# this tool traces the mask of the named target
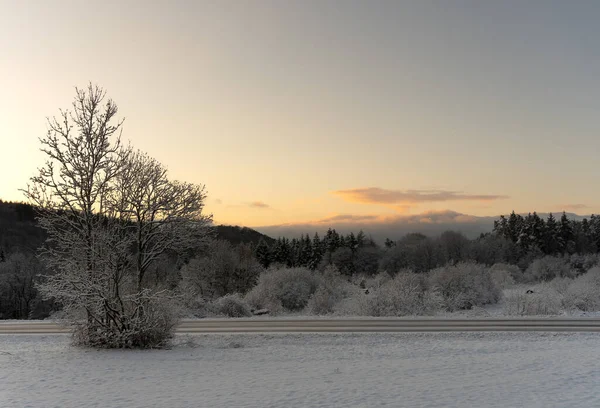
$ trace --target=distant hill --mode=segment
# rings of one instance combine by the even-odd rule
[[[8,253],[19,251],[24,252],[34,251],[41,246],[45,239],[45,233],[38,225],[35,219],[35,212],[34,207],[28,204],[21,203],[7,202],[0,200],[0,247]],[[246,227],[219,225],[214,227],[216,232],[216,238],[228,241],[234,245],[242,243],[248,243],[257,244],[262,237],[269,245],[276,240],[255,230]]]
[[[299,238],[303,233],[312,236],[316,231],[322,237],[329,227],[336,229],[338,233],[347,234],[351,232],[357,233],[360,229],[368,236],[372,237],[378,243],[383,244],[386,238],[397,240],[409,233],[421,233],[428,236],[438,236],[445,231],[450,230],[460,232],[472,239],[483,233],[488,233],[493,230],[494,222],[501,216],[473,216],[448,210],[412,215],[401,215],[384,222],[368,222],[356,223],[348,222],[343,219],[333,219],[329,222],[287,224],[256,227],[259,232],[275,237]],[[580,221],[588,216],[567,213],[568,219]],[[547,219],[548,213],[537,213],[542,218]],[[554,217],[559,218],[563,212],[554,212]],[[522,217],[528,214],[522,212]]]
[[[45,239],[45,233],[37,224],[35,217],[34,207],[26,204],[20,203],[5,202],[0,199],[0,247],[9,253],[18,251],[23,252],[30,252],[34,251],[41,246]]]
[[[228,241],[235,245],[242,243],[246,243],[257,244],[261,238],[269,245],[275,242],[275,239],[250,228],[237,226],[219,225],[215,227],[217,238]]]

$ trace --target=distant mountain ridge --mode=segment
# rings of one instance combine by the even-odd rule
[[[386,238],[397,240],[409,233],[421,233],[428,236],[437,236],[448,230],[460,232],[472,239],[477,237],[481,234],[492,232],[495,220],[499,220],[500,216],[474,216],[448,210],[444,211],[402,216],[383,222],[348,222],[332,220],[325,222],[294,224],[286,224],[257,227],[253,227],[258,231],[273,237],[284,236],[288,238],[297,238],[304,234],[312,235],[316,232],[322,235],[329,228],[334,228],[340,233],[346,234],[352,232],[356,233],[359,229],[379,243],[383,243]],[[591,217],[566,212],[570,220],[579,220]],[[537,213],[542,218],[546,219],[550,213]],[[563,212],[555,212],[554,214],[558,219]],[[518,213],[525,216],[529,213]]]

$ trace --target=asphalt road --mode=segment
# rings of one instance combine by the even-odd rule
[[[315,319],[250,318],[246,319],[217,319],[183,320],[175,331],[180,334],[209,333],[220,333],[315,332],[455,332],[476,331],[480,332],[499,331],[590,332],[600,332],[600,319],[596,318],[501,318],[467,319],[413,318],[359,318],[353,319],[343,318]],[[70,329],[50,321],[20,321],[16,322],[0,321],[0,334],[68,334]]]

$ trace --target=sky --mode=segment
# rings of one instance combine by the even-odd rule
[[[207,209],[217,222],[255,227],[351,224],[374,225],[407,220],[426,223],[449,214],[457,222],[518,211],[600,213],[597,158],[600,151],[600,41],[600,3],[593,1],[385,1],[320,0],[316,1],[65,1],[0,1],[0,199],[24,200],[19,190],[44,162],[38,139],[46,133],[46,118],[71,105],[75,87],[98,83],[119,106],[119,116],[124,118],[123,138],[166,164],[172,178],[207,185]]]

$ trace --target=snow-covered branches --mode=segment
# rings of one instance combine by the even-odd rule
[[[116,119],[117,107],[102,88],[90,85],[84,90],[77,89],[72,111],[61,111],[60,117],[48,120],[48,134],[40,139],[47,161],[27,187],[25,193],[29,200],[38,207],[40,225],[47,231],[48,239],[41,255],[53,273],[45,279],[39,290],[47,297],[58,300],[77,329],[79,343],[95,346],[118,347],[152,347],[162,345],[170,335],[175,320],[171,308],[173,295],[144,284],[144,273],[166,252],[180,252],[201,244],[207,236],[207,227],[212,218],[203,214],[206,193],[204,186],[170,181],[165,167],[151,157],[121,145],[120,136],[123,121]]]

